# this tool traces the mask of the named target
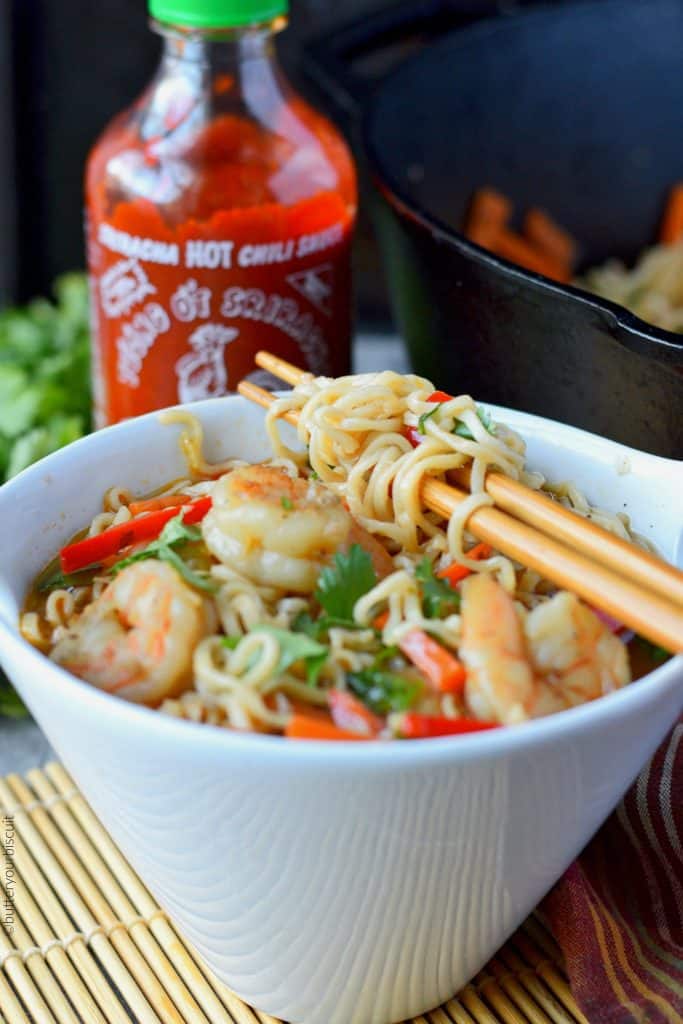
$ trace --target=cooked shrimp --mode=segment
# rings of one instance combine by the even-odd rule
[[[592,700],[624,685],[631,680],[626,646],[606,628],[600,619],[573,594],[560,592],[522,618],[516,609],[512,599],[491,576],[480,574],[466,580],[462,588],[462,639],[460,654],[467,667],[465,698],[472,713],[480,719],[489,718],[507,724],[542,716]]]
[[[207,601],[189,587],[169,565],[155,560],[144,560],[126,567],[84,611],[54,648],[50,656],[63,667],[100,688],[134,702],[155,705],[164,699],[176,696],[191,684],[193,651],[215,623],[212,611]]]
[[[630,669],[626,646],[594,613],[573,594],[563,591],[537,607],[527,616],[524,629],[528,643],[533,668],[543,679],[545,684],[531,712],[534,717],[549,713],[561,707],[574,706],[594,699],[630,683]]]
[[[480,573],[471,576],[463,583],[461,613],[462,640],[459,654],[467,667],[465,701],[476,718],[510,724],[522,721],[529,717],[528,708],[534,700],[537,687],[529,660],[521,622],[513,601],[501,585],[488,574]]]
[[[280,468],[255,465],[240,468],[220,478],[213,489],[213,507],[203,521],[202,530],[206,545],[217,559],[255,582],[299,593],[310,593],[315,589],[321,569],[336,552],[358,543],[368,550],[380,576],[394,569],[390,557],[381,545],[357,524],[336,495],[316,481],[292,477]]]

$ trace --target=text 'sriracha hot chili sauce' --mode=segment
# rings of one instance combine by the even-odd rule
[[[149,0],[153,26],[164,38],[160,70],[139,100],[110,124],[90,154],[86,177],[87,239],[92,298],[95,414],[99,426],[165,406],[223,394],[248,374],[259,381],[252,357],[263,347],[318,373],[339,375],[348,369],[350,333],[350,246],[357,202],[354,166],[346,145],[334,127],[291,90],[277,66],[273,33],[284,24],[287,0]]]

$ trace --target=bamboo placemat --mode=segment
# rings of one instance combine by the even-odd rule
[[[23,777],[14,774],[0,780],[0,925],[0,1024],[174,1024],[282,1024],[273,1018],[247,1006],[219,982],[179,933],[122,856],[61,765],[52,763]],[[533,916],[457,997],[412,1024],[588,1024],[570,994],[560,951],[540,917]]]

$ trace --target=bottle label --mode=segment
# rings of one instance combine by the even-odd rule
[[[350,329],[350,246],[352,225],[348,215],[340,216],[338,204],[329,204],[338,216],[325,225],[309,200],[309,230],[279,230],[261,212],[256,223],[249,210],[219,214],[204,226],[194,221],[173,231],[148,232],[141,217],[131,226],[119,212],[113,220],[89,221],[88,239],[91,292],[95,418],[98,427],[164,406],[222,395],[234,389],[243,376],[264,384],[262,371],[254,371],[254,353],[265,348],[318,374],[336,375],[348,371]]]

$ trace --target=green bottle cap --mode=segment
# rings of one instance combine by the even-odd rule
[[[288,0],[149,0],[149,10],[152,17],[158,21],[185,27],[205,29],[217,29],[235,27],[269,21],[288,12]]]

